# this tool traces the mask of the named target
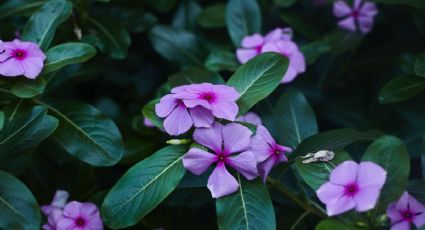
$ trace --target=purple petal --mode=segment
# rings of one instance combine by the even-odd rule
[[[183,158],[183,163],[184,167],[192,173],[196,175],[200,175],[206,171],[211,165],[212,164],[217,161],[217,156],[208,152],[202,150],[197,148],[191,148],[186,154]]]
[[[207,147],[217,153],[222,151],[222,131],[223,125],[217,122],[214,122],[211,128],[197,128],[194,132],[193,137],[194,139],[197,143]]]
[[[243,64],[247,62],[253,58],[258,55],[258,53],[256,49],[237,49],[236,54],[238,61]]]
[[[409,194],[406,192],[404,192],[397,202],[395,208],[398,210],[406,210],[408,209],[409,199]]]
[[[381,187],[385,184],[386,178],[386,172],[382,167],[377,164],[370,162],[362,162],[358,165],[357,174],[357,182],[360,188],[361,187],[365,187],[373,185],[377,186],[379,188],[383,188]]]
[[[57,230],[61,229],[68,230],[72,230],[76,229],[75,220],[71,218],[70,218],[63,217],[58,220],[56,227]],[[79,228],[78,230],[80,230]]]
[[[218,100],[213,104],[211,105],[211,109],[215,117],[225,119],[230,121],[234,121],[239,111],[239,107],[238,106],[235,102],[231,102],[223,100]]]
[[[177,101],[173,96],[172,94],[168,94],[168,95],[163,96],[158,104],[155,105],[155,111],[157,116],[163,118],[169,115],[174,109],[177,105]]]
[[[103,225],[98,208],[92,203],[86,202],[81,206],[81,210],[82,216],[86,220],[86,224],[85,228],[87,229],[94,230],[101,230],[103,229]]]
[[[30,79],[35,79],[41,72],[44,65],[44,63],[43,59],[37,58],[31,58],[29,57],[19,63],[21,64],[25,72],[24,75],[25,76]]]
[[[354,195],[354,199],[356,203],[356,211],[361,212],[367,211],[373,209],[375,206],[379,198],[381,187],[376,186],[372,185],[372,186],[365,187],[361,187],[358,192]]]
[[[266,35],[264,39],[266,43],[269,42],[275,42],[281,40],[281,39],[283,35],[283,30],[281,28],[277,28],[271,31]]]
[[[403,221],[401,222],[396,224],[392,226],[390,230],[410,230],[410,223],[407,221]]]
[[[353,5],[354,9],[360,9],[361,3],[362,5],[363,0],[354,0],[354,4]]]
[[[229,154],[234,153],[245,151],[249,147],[252,133],[248,128],[239,124],[235,123],[230,123],[223,127],[222,131],[222,135],[224,143],[224,148]]]
[[[164,128],[166,132],[170,135],[172,135],[176,136],[182,134],[186,132],[192,127],[193,123],[192,119],[186,107],[182,105],[179,105],[168,115],[164,121]]]
[[[269,157],[269,158],[262,162],[257,165],[258,171],[258,172],[264,183],[266,182],[267,177],[272,169],[276,163],[276,159],[273,157]]]
[[[217,166],[209,177],[207,186],[211,193],[213,198],[219,198],[228,195],[237,191],[239,187],[239,185],[235,178],[229,173],[225,167],[224,163],[218,163]]]
[[[62,216],[62,210],[53,210],[50,214],[49,216],[48,214],[48,224],[53,227],[56,227],[57,223],[58,222],[60,218],[62,218],[63,214]]]
[[[236,120],[237,121],[250,123],[257,126],[262,125],[262,121],[259,115],[254,112],[249,112],[244,115],[238,117]]]
[[[72,201],[65,205],[63,212],[63,216],[68,217],[66,218],[71,218],[75,219],[79,217],[81,215],[81,211],[82,203],[81,203],[77,201]]]
[[[343,17],[347,16],[351,14],[351,10],[350,5],[349,7],[345,1],[335,1],[333,7],[333,14],[337,17]]]
[[[225,85],[214,85],[213,88],[213,92],[218,100],[226,100],[234,102],[238,100],[240,96],[239,92],[233,87]]]
[[[290,153],[288,152],[292,152],[292,149],[291,148],[279,145],[276,145],[274,148],[277,150],[281,151],[280,152],[277,156],[277,162],[275,163],[279,164],[277,163],[287,162],[288,160],[288,159],[285,154]]]
[[[358,169],[358,165],[356,162],[352,161],[345,161],[337,166],[332,172],[330,177],[330,181],[334,184],[341,185],[346,185],[351,184],[356,182],[357,173]]]
[[[396,223],[402,220],[403,218],[403,217],[399,211],[396,207],[396,202],[393,202],[388,205],[386,213],[390,219],[392,224]]]
[[[262,53],[269,52],[274,52],[281,53],[280,49],[277,45],[278,42],[269,42],[267,43],[262,47],[261,51]]]
[[[12,58],[0,64],[0,75],[12,77],[22,75],[26,72],[20,63],[20,62]]]
[[[62,209],[65,205],[66,204],[69,197],[69,193],[67,191],[61,190],[57,190],[55,193],[52,203],[49,205],[45,205],[41,207],[43,213],[48,216],[53,210],[58,209]]]
[[[320,201],[325,204],[337,202],[344,194],[345,189],[344,186],[339,185],[335,185],[330,182],[328,182],[324,184],[316,191],[316,194]]]
[[[339,27],[340,27],[344,29],[349,31],[354,32],[356,31],[356,27],[354,18],[350,16],[345,19],[339,21],[338,23]]]
[[[418,202],[413,196],[409,195],[408,196],[409,207],[410,209],[413,213],[420,213],[425,212],[425,206]]]
[[[45,230],[56,230],[56,228],[52,226],[51,226],[48,224],[44,224],[43,226],[42,224],[42,229]]]
[[[355,206],[355,202],[353,198],[348,196],[342,196],[335,202],[326,204],[326,208],[328,216],[333,216],[341,214],[350,210],[354,208]]]
[[[103,223],[101,218],[99,214],[99,213],[94,217],[93,217],[89,220],[88,221],[86,227],[86,229],[93,230],[101,230],[105,229],[103,227]]]
[[[253,152],[257,162],[262,162],[264,161],[271,156],[271,146],[273,146],[277,144],[268,131],[264,126],[258,126],[256,131],[256,135],[251,139],[251,142],[250,147],[252,152]]]
[[[228,158],[226,163],[235,169],[245,177],[246,179],[251,180],[257,177],[258,175],[257,168],[257,164],[254,157],[253,153],[249,151],[245,151],[234,157],[230,157]]]
[[[287,71],[283,77],[281,83],[288,83],[294,80],[298,74],[298,72],[290,65],[289,64]]]
[[[214,121],[214,117],[210,110],[203,108],[205,107],[198,106],[197,107],[189,109],[195,127],[211,127],[211,126]]]
[[[368,16],[359,16],[357,20],[358,20],[359,27],[361,32],[363,33],[367,33],[371,31],[373,27],[374,19],[372,17]]]
[[[242,47],[247,48],[254,48],[262,45],[264,41],[263,37],[259,34],[252,34],[254,35],[244,37],[242,41]]]
[[[412,221],[413,221],[413,222],[417,228],[419,228],[423,226],[424,224],[425,226],[425,213],[422,213],[422,214],[415,216]]]
[[[85,218],[90,218],[91,216],[95,216],[99,214],[99,211],[95,204],[88,202],[84,202],[86,203],[82,203],[81,208],[80,208],[82,216],[87,217]]]
[[[369,2],[365,2],[362,6],[359,12],[359,13],[361,16],[365,16],[374,17],[378,12],[377,7],[376,9],[376,4],[374,3]]]

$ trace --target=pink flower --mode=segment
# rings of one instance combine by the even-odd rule
[[[154,128],[155,126],[151,120],[145,117],[144,118],[143,122],[146,127],[150,128]]]
[[[213,151],[215,154],[196,148],[191,148],[187,154],[183,158],[184,167],[192,173],[196,175],[200,175],[206,171],[212,164],[216,163],[215,169],[209,177],[207,187],[211,192],[213,198],[219,198],[230,194],[238,190],[238,181],[226,170],[226,165],[233,168],[244,176],[246,179],[251,180],[258,176],[254,154],[249,150],[250,138],[252,133],[248,128],[236,123],[231,123],[224,126],[216,121],[211,128],[200,128],[196,129],[193,136],[195,141]]]
[[[375,3],[368,2],[364,2],[361,0],[354,0],[353,9],[344,1],[341,0],[334,2],[333,10],[334,14],[337,18],[344,18],[337,23],[342,28],[354,32],[359,28],[362,33],[366,33],[370,32],[373,26],[375,16],[378,12]]]
[[[66,191],[61,190],[57,190],[55,193],[53,200],[50,205],[45,205],[41,206],[41,209],[44,214],[48,216],[54,210],[62,210],[65,205],[66,204],[69,197],[69,193]]]
[[[261,125],[257,127],[256,135],[251,139],[251,150],[254,154],[257,162],[259,162],[258,166],[258,170],[260,175],[264,182],[265,182],[268,175],[273,167],[278,164],[288,161],[288,160],[285,154],[292,151],[292,149],[284,146],[278,145],[268,131],[264,126]]]
[[[22,75],[26,76],[27,78],[34,79],[40,74],[43,68],[46,57],[39,47],[35,43],[29,42],[23,42],[17,39],[13,40],[15,41],[9,42],[5,42],[0,44],[0,74],[4,76],[8,76],[12,77]]]
[[[336,167],[331,173],[329,181],[321,186],[316,192],[317,195],[321,202],[325,203],[328,216],[332,216],[341,214],[355,208],[356,211],[361,212],[367,211],[374,208],[380,195],[380,192],[386,180],[386,171],[380,166],[371,162],[362,162],[359,164],[353,161],[345,161]]]
[[[60,230],[103,230],[103,225],[98,209],[95,204],[89,203],[81,203],[76,201],[72,201],[65,206],[63,210],[62,217],[58,220],[57,225],[57,229]]]
[[[425,206],[418,202],[415,198],[411,196],[405,191],[398,201],[390,204],[387,209],[387,214],[391,221],[391,226],[392,224],[391,230],[409,230],[412,223],[418,228],[425,225]]]
[[[236,120],[237,121],[250,123],[257,126],[260,125],[262,125],[262,121],[258,114],[254,112],[249,112],[244,115],[238,117]]]
[[[44,224],[42,227],[43,230],[59,230],[61,229],[57,228],[57,224],[59,220],[62,216],[62,209],[54,209],[49,213],[47,218],[48,222],[49,223]]]

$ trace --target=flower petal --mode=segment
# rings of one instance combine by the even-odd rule
[[[73,230],[75,226],[75,220],[71,218],[63,217],[59,219],[57,223],[56,228],[57,229],[59,230],[60,229],[68,230],[69,229]]]
[[[281,81],[281,83],[288,83],[294,80],[298,74],[298,72],[290,65],[289,64],[287,71],[283,77]]]
[[[396,202],[393,202],[388,205],[386,213],[387,215],[390,219],[392,224],[396,223],[402,220],[403,218],[399,211],[396,207]]]
[[[272,169],[276,163],[276,159],[274,157],[270,157],[264,161],[260,163],[258,163],[257,168],[258,168],[258,172],[264,183],[266,182],[267,177]]]
[[[186,169],[192,173],[196,175],[200,175],[206,171],[213,163],[217,161],[217,156],[213,154],[197,148],[191,148],[185,155],[183,158],[183,164]]]
[[[252,34],[254,35],[244,37],[242,41],[242,47],[247,48],[254,48],[263,44],[264,40],[262,36],[260,34],[256,33],[257,34]]]
[[[46,215],[48,216],[53,210],[58,209],[62,209],[66,204],[69,197],[69,193],[67,191],[61,190],[57,190],[55,193],[53,200],[50,205],[43,205],[41,208],[42,212]]]
[[[383,188],[381,187],[385,184],[386,178],[386,172],[382,167],[375,163],[371,162],[362,162],[358,165],[357,174],[357,182],[360,187],[364,187],[368,186],[375,185],[379,188]]]
[[[351,8],[349,7],[345,1],[336,1],[333,6],[333,13],[337,18],[347,16],[351,13]]]
[[[168,94],[168,95],[163,96],[158,104],[155,105],[155,111],[157,116],[163,118],[169,115],[174,109],[177,105],[177,101],[173,96],[172,94]]]
[[[277,28],[271,31],[265,36],[264,40],[266,43],[269,42],[275,42],[281,40],[283,35],[283,30],[281,28]]]
[[[226,125],[225,125],[222,130],[222,135],[224,143],[224,149],[228,154],[235,153],[245,151],[249,147],[251,139],[252,132],[246,127],[242,125],[235,123],[231,123]]]
[[[82,203],[81,208],[80,208],[82,216],[86,217],[87,218],[92,217],[90,216],[95,216],[99,214],[99,211],[95,204],[88,202],[84,202],[86,203]]]
[[[234,157],[230,157],[228,158],[226,163],[235,169],[245,177],[246,179],[251,180],[257,177],[258,175],[257,168],[257,164],[254,157],[253,153],[249,151],[245,151]]]
[[[225,119],[230,121],[234,121],[239,111],[239,108],[236,102],[231,102],[224,100],[218,100],[213,104],[211,105],[211,109],[215,117]]]
[[[345,19],[339,21],[338,23],[339,27],[340,27],[344,29],[349,31],[354,32],[356,31],[356,27],[354,18],[350,16]]]
[[[66,218],[71,218],[75,219],[79,217],[81,214],[81,209],[82,203],[81,203],[77,201],[72,201],[65,205],[65,206],[63,210],[63,216],[68,217]]]
[[[425,213],[422,213],[422,214],[415,216],[412,221],[413,221],[413,222],[417,228],[419,228],[425,225]]]
[[[210,110],[203,108],[205,107],[198,106],[197,107],[189,109],[191,116],[193,120],[195,128],[196,127],[211,127],[211,126],[214,121],[214,117]]]
[[[0,63],[0,75],[12,77],[23,75],[26,72],[20,63],[20,62],[12,58],[8,60],[3,63]]]
[[[410,230],[410,223],[407,221],[403,221],[401,222],[396,224],[392,226],[390,230]]]
[[[365,16],[374,17],[378,12],[377,8],[375,3],[369,2],[365,2],[362,6],[359,13],[361,16]]]
[[[361,32],[363,33],[367,33],[371,31],[373,27],[374,21],[373,17],[367,16],[359,16],[357,20],[358,20],[359,27]]]
[[[214,85],[213,88],[213,92],[217,99],[220,100],[225,100],[232,101],[234,102],[238,100],[240,96],[239,92],[233,87],[225,85]]]
[[[404,192],[397,202],[395,208],[398,210],[404,210],[408,209],[409,199],[409,194],[406,192]]]
[[[250,123],[254,125],[262,125],[262,121],[260,116],[257,113],[253,112],[249,112],[244,115],[238,117],[236,120],[237,121]]]
[[[24,75],[25,76],[30,79],[35,79],[41,72],[44,65],[43,59],[37,58],[31,58],[29,57],[19,63],[21,64],[25,72]]]
[[[239,48],[241,49],[237,49],[236,54],[238,61],[243,64],[247,62],[253,58],[258,55],[258,53],[256,49],[245,49]]]
[[[271,156],[271,147],[277,143],[275,141],[268,131],[264,126],[261,125],[257,127],[256,133],[254,137],[252,137],[250,147],[252,152],[253,152],[257,162],[262,162],[264,161]]]
[[[409,194],[408,198],[409,206],[410,210],[414,213],[421,213],[425,212],[425,206],[418,202],[414,197]]]
[[[359,188],[359,191],[354,195],[354,199],[356,203],[356,211],[361,212],[367,211],[373,209],[375,206],[378,200],[380,193],[381,187],[374,185],[370,185],[372,186],[363,187]]]
[[[331,182],[327,182],[321,186],[316,192],[316,194],[321,202],[325,204],[337,202],[344,194],[345,189],[344,186],[332,184]]]
[[[334,184],[341,185],[347,185],[356,182],[356,180],[358,169],[358,165],[356,162],[352,161],[345,161],[337,166],[332,172],[330,177],[330,181]]]
[[[341,214],[346,212],[354,208],[355,206],[355,202],[353,198],[346,196],[342,196],[335,202],[326,204],[326,208],[328,216],[333,216]]]
[[[210,176],[208,180],[208,184],[207,186],[211,193],[213,198],[219,198],[228,195],[237,191],[239,187],[239,185],[236,179],[229,173],[225,167],[224,163],[219,163]]]
[[[223,125],[217,122],[214,122],[211,128],[197,128],[194,132],[193,137],[196,142],[202,145],[207,147],[217,153],[221,152],[222,148],[222,131]]]
[[[179,105],[169,114],[164,121],[164,128],[166,132],[170,135],[176,136],[182,134],[186,132],[192,127],[193,123],[192,119],[186,107],[182,105]]]

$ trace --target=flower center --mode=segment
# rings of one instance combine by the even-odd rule
[[[214,94],[210,92],[205,93],[201,94],[201,98],[208,101],[209,102],[214,102],[215,100],[216,99]]]
[[[359,11],[358,10],[354,10],[351,12],[351,16],[354,18],[358,18],[359,15]]]
[[[404,220],[408,221],[412,221],[413,215],[413,213],[409,210],[407,210],[403,212],[402,215]]]
[[[259,45],[255,47],[256,53],[259,54],[260,54],[262,49],[263,45]]]
[[[279,149],[275,149],[274,152],[275,155],[278,155],[282,153]]]
[[[224,153],[220,153],[217,155],[217,159],[220,163],[221,162],[225,163],[227,158],[227,157]]]
[[[26,51],[24,50],[18,50],[20,49],[16,50],[13,52],[13,57],[19,60],[23,60],[26,56]]]
[[[80,217],[76,219],[75,223],[78,227],[82,227],[85,226],[85,219],[84,219],[81,217]]]
[[[350,184],[346,186],[345,187],[345,195],[351,196],[355,195],[358,191],[359,189],[357,185],[358,184]]]

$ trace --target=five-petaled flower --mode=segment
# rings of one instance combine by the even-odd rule
[[[386,171],[380,166],[371,162],[362,162],[359,164],[353,161],[345,161],[336,167],[331,173],[329,181],[322,185],[316,192],[317,195],[321,202],[325,203],[328,216],[332,216],[341,214],[355,208],[356,211],[361,212],[367,211],[374,208],[380,195],[380,192],[386,180]]]
[[[103,223],[99,213],[99,211],[95,204],[89,203],[81,203],[76,201],[72,201],[66,205],[63,210],[62,217],[58,219],[57,225],[57,229],[73,229],[96,230],[103,230]]]
[[[40,48],[35,43],[29,42],[24,42],[17,39],[11,42],[0,42],[0,75],[13,77],[23,75],[28,78],[35,79],[41,72],[43,68],[46,57]]]
[[[391,221],[391,230],[409,230],[412,223],[418,228],[425,225],[425,206],[420,203],[413,197],[406,192],[405,191],[398,201],[390,204],[387,209],[387,214]]]
[[[355,0],[352,9],[344,0],[339,0],[334,3],[333,11],[335,16],[338,18],[344,18],[337,23],[342,28],[354,32],[359,28],[362,33],[366,33],[370,32],[373,26],[375,16],[378,12],[375,3],[368,2],[364,2],[361,0]]]
[[[292,151],[292,149],[278,144],[276,142],[264,126],[261,125],[257,127],[256,134],[251,141],[251,150],[254,154],[257,162],[259,162],[258,166],[258,170],[260,175],[264,182],[265,182],[268,175],[273,167],[279,163],[288,161],[287,157],[284,155]]]
[[[238,190],[239,185],[237,180],[227,171],[226,166],[230,166],[243,175],[246,179],[251,180],[258,176],[254,154],[249,150],[250,140],[252,133],[248,128],[236,123],[232,123],[225,125],[215,122],[211,128],[197,128],[194,133],[193,137],[196,142],[206,147],[214,152],[214,154],[198,148],[191,148],[183,158],[183,163],[186,169],[196,175],[200,175],[206,171],[212,164],[216,163],[215,169],[209,177],[207,188],[212,192],[212,197],[217,198],[228,195]]]
[[[55,193],[54,197],[50,205],[45,205],[41,206],[41,208],[42,212],[46,215],[50,215],[50,213],[54,210],[62,210],[63,208],[66,204],[69,197],[69,193],[67,191],[61,190],[57,190]]]

